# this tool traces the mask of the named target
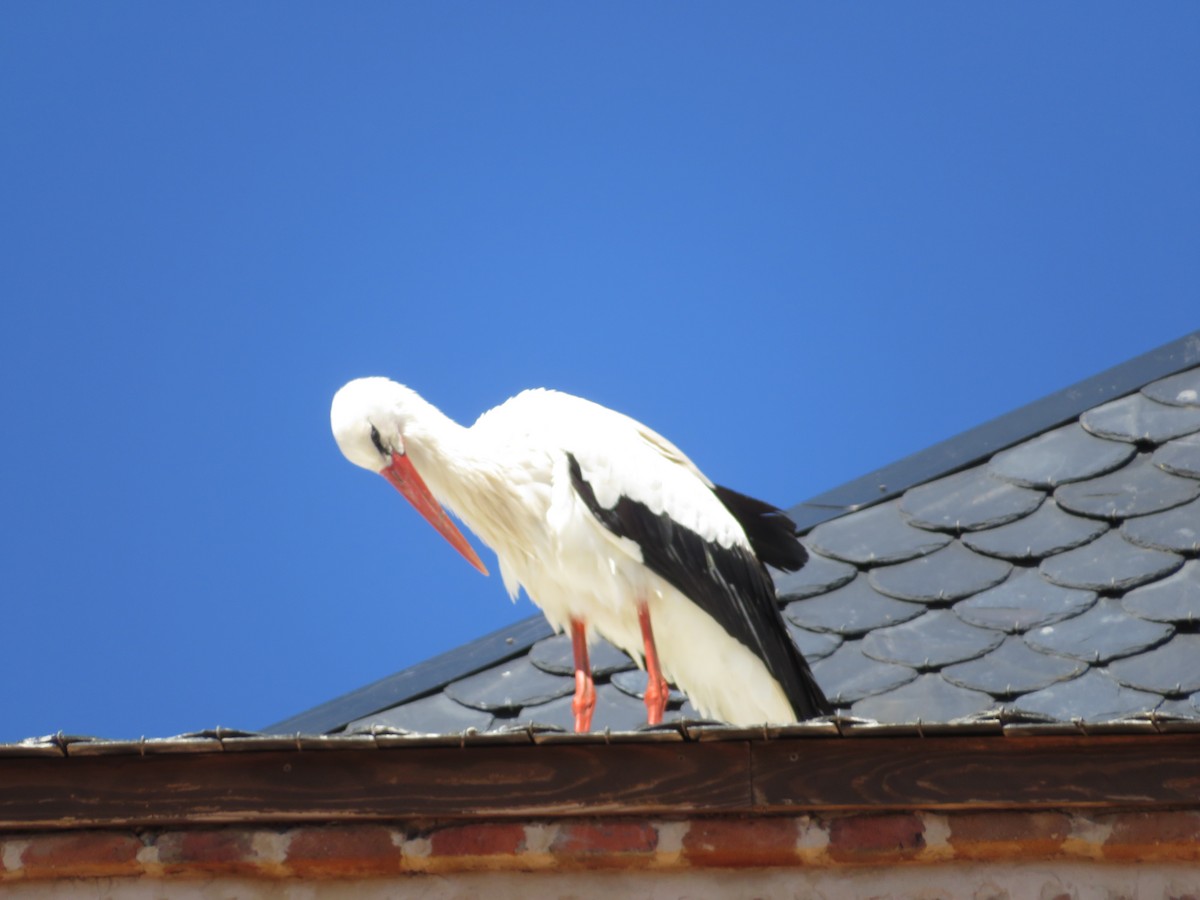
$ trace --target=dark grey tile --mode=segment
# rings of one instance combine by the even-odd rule
[[[1111,531],[1088,545],[1045,559],[1038,568],[1048,580],[1063,586],[1099,591],[1126,590],[1166,575],[1182,566],[1182,558],[1174,554],[1136,546],[1123,538],[1119,532]]]
[[[421,734],[450,734],[459,733],[471,728],[481,731],[488,730],[493,720],[491,713],[463,706],[440,692],[356,720],[347,725],[347,731],[363,730],[376,726],[395,728]]]
[[[846,586],[816,597],[791,602],[784,609],[785,618],[798,626],[817,631],[830,631],[846,636],[860,635],[873,629],[910,620],[926,611],[923,606],[894,599],[880,594],[871,587],[865,578],[857,578]]]
[[[1142,454],[1117,471],[1085,481],[1061,486],[1055,490],[1054,499],[1065,509],[1088,516],[1111,519],[1145,515],[1183,504],[1200,496],[1200,481],[1173,475],[1152,464],[1148,454]]]
[[[607,728],[616,731],[634,731],[646,725],[647,711],[644,703],[608,684],[597,684],[596,689],[596,704],[593,711],[592,732],[600,732]],[[571,706],[574,695],[563,697],[541,704],[523,707],[515,719],[501,720],[506,727],[518,725],[553,726],[572,732],[574,728],[574,714]]]
[[[1179,406],[1200,407],[1200,368],[1194,368],[1156,381],[1142,388],[1141,392],[1152,399],[1165,404]]]
[[[545,639],[534,644],[529,653],[529,659],[537,667],[552,674],[574,676],[574,660],[571,637],[564,633]],[[594,677],[606,676],[618,671],[635,668],[635,664],[625,652],[618,649],[602,638],[597,637],[589,646],[589,661]]]
[[[639,701],[643,698],[647,681],[647,675],[645,671],[637,669],[615,673],[611,678],[611,683],[622,692],[631,697],[637,698]],[[672,684],[669,689],[668,706],[675,707],[685,703],[686,695]]]
[[[1012,569],[1011,564],[1005,561],[977,554],[955,541],[948,546],[929,555],[894,565],[874,569],[867,575],[871,585],[884,594],[904,600],[925,603],[959,599],[994,586],[1004,580]]]
[[[1105,663],[1113,659],[1144,651],[1164,641],[1172,635],[1173,629],[1170,625],[1146,620],[1127,614],[1117,599],[1101,598],[1091,609],[1077,616],[1055,624],[1042,626],[1027,633],[1023,638],[1033,649],[1064,655],[1095,664]]]
[[[823,556],[810,549],[808,560],[802,568],[795,572],[782,572],[771,570],[779,599],[791,600],[807,597],[826,592],[846,584],[855,577],[857,570],[854,566]]]
[[[952,663],[975,658],[999,646],[1005,640],[1002,632],[978,627],[964,623],[951,610],[933,610],[910,622],[875,630],[864,637],[861,643],[863,653],[871,658],[921,669],[935,668]]]
[[[1109,674],[1125,686],[1166,695],[1180,695],[1200,691],[1200,634],[1176,634],[1170,640],[1156,648],[1129,658],[1113,661],[1108,667]]]
[[[1127,520],[1121,527],[1121,534],[1137,545],[1154,549],[1186,553],[1193,553],[1200,550],[1200,499],[1162,512]]]
[[[1126,443],[1098,438],[1090,434],[1075,421],[994,455],[988,465],[989,471],[995,475],[1021,485],[1052,488],[1065,483],[1087,479],[1115,469],[1124,464],[1135,453],[1135,448]]]
[[[918,673],[909,667],[879,662],[864,655],[859,641],[852,641],[844,644],[829,657],[812,665],[812,673],[834,706],[846,706],[868,696],[892,690],[916,678]]]
[[[1166,443],[1156,449],[1151,458],[1153,464],[1172,474],[1196,479],[1200,479],[1200,434],[1192,434]]]
[[[893,501],[848,514],[817,526],[806,538],[806,544],[823,555],[858,564],[895,562],[914,558],[932,552],[950,542],[950,536],[929,532],[910,525],[900,513],[898,501]]]
[[[1072,515],[1063,511],[1051,497],[1037,511],[1026,517],[999,527],[963,535],[961,541],[970,548],[988,555],[1017,560],[1040,559],[1088,543],[1109,529],[1108,524],[1101,520]]]
[[[1159,695],[1127,688],[1121,685],[1101,670],[1092,669],[1081,676],[1023,696],[1014,701],[1013,706],[1020,711],[1048,717],[1058,721],[1071,721],[1075,719],[1095,723],[1124,718],[1154,710],[1162,699]]]
[[[1093,591],[1067,588],[1046,581],[1037,570],[1025,569],[1016,572],[1002,584],[956,604],[953,608],[956,615],[971,624],[1013,632],[1019,632],[1060,621],[1077,615],[1092,607],[1098,595]]]
[[[528,705],[541,704],[574,691],[574,678],[549,674],[534,666],[527,657],[520,657],[446,685],[445,692],[454,700],[469,707],[492,711],[516,710]]]
[[[942,676],[953,684],[998,696],[1007,697],[1045,688],[1052,684],[1075,677],[1087,668],[1086,664],[1077,660],[1033,650],[1020,637],[1010,636],[997,648],[979,658],[949,666],[941,671]]]
[[[843,638],[839,634],[828,632],[817,632],[802,628],[785,619],[785,624],[794,642],[805,658],[810,664],[831,655],[843,642]]]
[[[892,691],[867,698],[854,704],[851,710],[852,715],[893,724],[922,722],[927,723],[942,723],[987,711],[995,707],[996,703],[989,694],[952,685],[935,673],[928,673],[907,684]]]
[[[1030,514],[1042,503],[1045,495],[1041,492],[1017,486],[989,475],[984,465],[972,468],[911,489],[901,499],[900,509],[913,525],[927,529],[958,532],[994,527]]]
[[[1082,425],[1091,433],[1101,437],[1131,442],[1147,442],[1156,444],[1200,430],[1200,409],[1187,407],[1165,405],[1139,393],[1110,402],[1083,413],[1080,419]]]
[[[1164,622],[1189,623],[1200,621],[1200,560],[1189,560],[1180,570],[1166,578],[1145,585],[1126,594],[1120,602],[1126,611],[1141,618]],[[1196,666],[1200,670],[1200,658]]]

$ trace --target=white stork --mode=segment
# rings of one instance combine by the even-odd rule
[[[333,398],[330,421],[337,444],[350,462],[385,476],[472,565],[487,575],[486,567],[443,509],[443,504],[496,552],[503,582],[513,600],[522,586],[557,631],[571,630],[577,691],[572,704],[576,731],[589,731],[595,695],[586,645],[597,633],[642,663],[649,674],[645,698],[649,724],[662,722],[670,680],[680,687],[703,714],[734,724],[786,723],[830,712],[830,707],[785,628],[764,562],[791,572],[807,560],[791,522],[776,508],[711,483],[677,447],[629,417],[575,396],[547,390],[527,390],[481,416],[469,429],[457,424],[410,389],[385,378],[361,378],[344,385]]]

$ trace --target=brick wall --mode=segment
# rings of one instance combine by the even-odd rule
[[[366,879],[420,873],[611,871],[678,872],[701,869],[756,868],[852,869],[899,866],[909,868],[975,863],[1049,861],[1174,864],[1200,864],[1200,812],[964,812],[664,820],[601,818],[528,822],[500,821],[421,827],[393,824],[316,825],[292,827],[175,828],[158,831],[64,831],[0,835],[0,881],[8,884],[84,878],[133,878]],[[1200,874],[1195,892],[1178,896],[1200,898]]]

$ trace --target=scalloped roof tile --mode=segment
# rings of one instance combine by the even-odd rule
[[[895,563],[925,555],[947,545],[951,540],[950,536],[926,531],[911,525],[901,513],[898,502],[887,502],[820,525],[809,535],[807,543],[821,554],[858,565]]]
[[[1048,499],[1032,514],[1016,521],[995,528],[964,535],[962,540],[965,545],[981,553],[1017,561],[1041,559],[1089,543],[1111,527],[1104,521],[1073,515],[1062,510],[1052,497]]]
[[[1037,651],[1016,635],[1010,635],[998,647],[981,657],[949,666],[941,674],[951,683],[966,688],[987,692],[997,697],[1009,697],[1042,689],[1056,683],[1074,678],[1088,668],[1087,664],[1070,658]]]
[[[868,575],[868,580],[875,589],[889,596],[913,602],[930,603],[962,599],[1001,583],[1012,570],[1012,565],[1005,561],[974,553],[957,540],[932,554],[899,564],[873,569]]]
[[[1013,633],[1021,633],[1075,616],[1091,608],[1098,596],[1094,591],[1063,587],[1050,582],[1034,569],[1020,569],[1005,582],[955,605],[954,612],[962,619],[971,624]]]
[[[957,532],[993,528],[1029,515],[1041,505],[1046,496],[1042,492],[1017,486],[989,475],[983,467],[976,467],[909,490],[901,500],[900,511],[913,524],[923,529]]]
[[[811,562],[797,574],[774,573],[791,635],[809,656],[815,675],[839,710],[888,723],[939,723],[1016,713],[1062,721],[1100,722],[1154,713],[1200,720],[1200,664],[1200,347],[1200,331],[790,509],[801,526]],[[270,727],[275,732],[352,730],[377,725],[431,733],[528,727],[570,728],[573,684],[568,640],[553,637],[539,616]],[[592,649],[597,668],[596,729],[641,727],[645,676],[625,655],[603,646]],[[695,721],[697,712],[676,691],[667,719]]]

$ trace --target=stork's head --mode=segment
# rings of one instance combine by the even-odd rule
[[[476,553],[435,498],[406,453],[405,432],[427,405],[409,388],[381,376],[355,379],[345,385],[335,394],[331,408],[331,427],[338,446],[349,461],[361,467],[381,474],[400,491],[427,521],[478,570],[487,575],[486,569]]]

